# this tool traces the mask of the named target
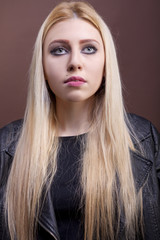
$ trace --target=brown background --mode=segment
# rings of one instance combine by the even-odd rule
[[[128,111],[136,113],[145,117],[152,121],[160,131],[160,109],[159,105],[160,99],[160,82],[159,78],[160,74],[160,33],[159,29],[160,17],[160,0],[90,0],[89,2],[94,6],[109,26],[113,35],[116,45],[121,75],[123,83],[125,102]],[[23,117],[25,107],[28,82],[28,72],[35,40],[40,26],[48,14],[59,1],[49,0],[0,0],[0,114],[0,127],[16,119]]]

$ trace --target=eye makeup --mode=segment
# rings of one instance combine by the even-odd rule
[[[95,46],[91,45],[88,45],[84,47],[83,48],[81,51],[82,53],[87,54],[93,54],[97,52],[97,48]]]
[[[66,54],[72,51],[72,44],[67,40],[54,40],[54,41],[50,43],[48,48],[51,55],[52,54],[54,56],[61,56]],[[91,54],[95,54],[97,52],[98,48],[98,44],[99,44],[96,40],[88,39],[84,39],[79,41],[79,48],[81,53],[89,55]]]
[[[54,48],[54,46],[50,51],[50,53],[53,55],[58,56],[63,55],[68,53],[68,51],[65,47],[61,46],[57,46],[57,47]]]

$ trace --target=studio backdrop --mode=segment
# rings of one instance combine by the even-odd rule
[[[160,17],[160,0],[141,0],[137,1],[131,0],[89,0],[103,18],[108,25],[112,33],[116,47],[120,71],[123,87],[123,92],[126,108],[128,112],[132,112],[145,117],[154,123],[160,131],[160,40],[160,33],[159,29]],[[12,121],[23,117],[26,101],[28,82],[28,75],[34,43],[39,29],[42,23],[48,14],[59,1],[51,0],[8,0],[6,1],[0,0],[0,127]]]

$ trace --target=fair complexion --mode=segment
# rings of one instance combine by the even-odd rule
[[[102,40],[99,31],[90,23],[79,18],[73,18],[55,24],[48,32],[44,42],[43,51],[43,61],[46,79],[50,87],[56,98],[56,108],[59,125],[59,136],[68,136],[81,134],[88,131],[90,121],[89,116],[89,112],[92,106],[93,98],[96,91],[97,91],[101,84],[104,73],[104,49]]]

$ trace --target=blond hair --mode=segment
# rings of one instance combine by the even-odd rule
[[[57,123],[54,99],[50,95],[46,85],[43,67],[43,44],[46,36],[50,28],[57,22],[76,17],[89,21],[100,33],[103,41],[105,52],[105,86],[96,94],[94,99],[95,103],[92,112],[92,126],[86,138],[81,171],[81,186],[83,190],[82,200],[85,204],[84,235],[84,240],[101,239],[116,239],[118,235],[121,211],[123,210],[126,221],[126,238],[134,239],[137,229],[137,223],[138,207],[140,203],[140,197],[136,193],[131,166],[130,155],[130,151],[134,149],[126,122],[127,116],[124,109],[119,71],[115,49],[111,34],[108,28],[102,19],[89,4],[82,2],[63,2],[55,7],[44,22],[39,32],[35,45],[30,72],[30,83],[27,104],[22,131],[19,140],[7,184],[6,199],[6,206],[9,229],[11,240],[16,236],[17,240],[32,240],[34,237],[35,228],[40,207],[40,200],[42,192],[45,186],[50,186],[56,172],[56,164],[59,145],[57,135]],[[115,223],[117,227],[115,232]]]

